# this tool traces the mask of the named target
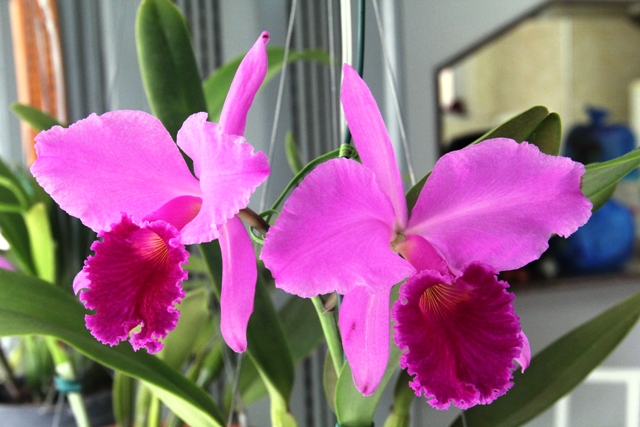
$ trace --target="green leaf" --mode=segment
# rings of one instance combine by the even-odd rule
[[[168,365],[177,370],[181,368],[190,356],[202,348],[208,343],[208,339],[215,334],[216,328],[208,308],[208,295],[206,289],[199,288],[187,293],[187,294],[178,307],[180,313],[180,317],[175,329],[167,335],[163,341],[164,347],[158,356]]]
[[[393,328],[391,326],[390,341],[390,349],[387,367],[384,375],[375,393],[371,396],[365,397],[358,391],[353,382],[351,368],[346,361],[338,379],[335,394],[335,406],[338,422],[341,426],[348,427],[370,427],[373,422],[373,416],[386,386],[397,369],[399,369],[398,361],[401,354],[393,339]],[[398,293],[399,287],[395,286],[392,291],[391,300],[390,304],[393,305],[398,298]]]
[[[582,193],[591,200],[594,205],[594,211],[607,201],[615,190],[615,185],[625,176],[634,169],[640,165],[640,150],[638,148],[620,157],[609,161],[598,163],[593,163],[586,166],[586,171],[583,177],[582,186]]]
[[[292,132],[288,131],[285,136],[285,150],[288,163],[294,175],[296,175],[303,168],[304,164],[303,164]]]
[[[499,137],[512,139],[518,142],[527,141],[536,145],[544,152],[548,154],[555,154],[559,153],[561,130],[560,117],[555,113],[549,114],[547,108],[542,106],[535,106],[528,110],[515,116],[502,124],[489,131],[472,143],[475,144],[485,140]],[[429,172],[406,192],[406,198],[409,212],[413,209],[420,193],[426,182],[430,173]]]
[[[30,125],[34,130],[39,131],[48,130],[55,126],[65,126],[56,119],[50,115],[34,107],[19,103],[14,103],[9,106],[10,108],[17,117]]]
[[[560,153],[561,137],[561,123],[560,116],[556,113],[552,113],[542,120],[538,125],[525,139],[528,142],[535,145],[544,153],[556,156]]]
[[[293,363],[297,365],[315,349],[322,340],[323,334],[317,316],[310,299],[292,296],[278,312],[285,334],[290,344]],[[267,393],[266,387],[261,379],[255,366],[250,360],[245,360],[242,364],[238,387],[244,404],[248,405],[264,397]]]
[[[133,427],[135,418],[135,388],[136,382],[133,378],[118,371],[115,372],[112,394],[113,398],[113,409],[115,420],[118,426],[119,427]]]
[[[113,347],[102,344],[93,337],[85,326],[84,317],[87,313],[83,306],[72,296],[60,289],[38,279],[23,274],[0,270],[0,336],[30,335],[35,334],[55,337],[67,343],[85,355],[108,367],[143,381],[170,409],[191,425],[206,426],[221,426],[225,423],[215,404],[206,393],[156,357],[150,355],[144,351],[134,352],[128,343]]]
[[[406,370],[401,370],[394,389],[393,404],[391,411],[385,422],[384,427],[410,427],[410,411],[411,405],[416,395],[412,388],[408,384],[412,379]]]
[[[514,373],[514,385],[511,390],[490,405],[478,405],[466,411],[466,426],[471,427],[511,427],[521,425],[541,413],[583,381],[589,373],[601,363],[622,340],[634,326],[640,316],[640,294],[639,292],[568,333],[550,345],[532,359],[530,367],[523,374],[518,371]],[[451,426],[462,427],[463,423],[460,416]]]
[[[143,0],[140,5],[136,21],[136,41],[142,78],[150,106],[154,115],[158,117],[174,138],[187,117],[196,112],[206,111],[206,104],[201,85],[201,81],[186,22],[180,10],[169,0]]]
[[[549,115],[548,108],[541,106],[535,106],[528,110],[513,117],[502,124],[489,131],[475,141],[475,143],[489,139],[501,137],[514,139],[518,142],[525,141],[543,121]]]
[[[53,239],[46,207],[43,203],[37,203],[29,210],[23,214],[25,224],[27,228],[30,243],[32,250],[32,255],[38,277],[53,284],[56,278],[56,264],[55,243]]]
[[[245,54],[243,54],[232,59],[226,62],[205,79],[202,85],[209,115],[209,120],[217,123],[226,97],[236,72]],[[263,85],[263,87],[283,68],[284,51],[284,47],[267,47],[268,63],[268,70]],[[302,51],[290,52],[288,59],[288,64],[300,60],[314,61],[326,64],[330,63],[329,55],[322,50],[313,49]]]
[[[259,273],[254,302],[254,309],[247,328],[247,336],[248,344],[247,353],[258,370],[271,396],[272,424],[288,419],[285,414],[293,386],[294,378],[294,367],[290,349],[279,319],[268,292],[263,276]],[[218,240],[199,245],[202,254],[210,274],[216,292],[219,298],[221,290],[221,252]],[[274,409],[280,412],[274,414]]]
[[[326,399],[331,409],[334,413],[336,412],[335,405],[335,393],[337,385],[338,380],[338,376],[330,353],[328,351],[325,356],[325,362],[323,366],[323,387]]]

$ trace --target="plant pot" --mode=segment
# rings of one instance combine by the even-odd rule
[[[41,404],[0,404],[0,424],[5,427],[50,427],[54,426],[55,410],[55,405],[48,406]],[[101,391],[84,397],[85,404],[88,412],[91,425],[95,427],[105,426],[114,424],[111,391]],[[75,427],[76,425],[72,412],[68,403],[64,402],[60,416],[59,427]]]

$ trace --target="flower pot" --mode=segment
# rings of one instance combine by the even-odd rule
[[[0,424],[5,427],[50,427],[54,426],[55,410],[55,405],[48,406],[41,404],[0,404]],[[111,391],[102,391],[84,397],[91,425],[95,427],[105,426],[114,424],[112,405]],[[59,427],[75,427],[76,425],[69,403],[65,402],[59,415]]]

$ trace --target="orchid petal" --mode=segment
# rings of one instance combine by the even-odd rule
[[[246,331],[249,319],[253,311],[255,290],[257,277],[257,269],[254,251],[251,240],[241,221],[238,217],[233,217],[222,227],[219,239],[222,253],[223,268],[221,298],[220,302],[221,310],[221,332],[224,339],[231,349],[239,353],[245,351],[247,347]]]
[[[341,97],[345,116],[356,147],[363,164],[374,172],[379,185],[388,196],[395,211],[395,230],[399,232],[406,228],[407,218],[407,210],[402,181],[391,141],[375,100],[369,89],[365,83],[351,66],[345,64],[343,68],[344,76]]]
[[[187,262],[188,253],[179,242],[177,229],[162,221],[137,225],[128,216],[123,215],[121,221],[113,226],[110,231],[97,234],[103,240],[95,242],[91,248],[96,254],[88,258],[78,283],[83,283],[80,298],[88,309],[96,309],[95,314],[85,316],[86,326],[96,338],[106,344],[115,345],[128,337],[132,329],[141,324],[141,330],[130,335],[130,342],[135,350],[145,346],[150,354],[160,351],[163,346],[160,340],[176,326],[180,312],[174,307],[185,295],[180,283],[188,276],[180,265]]]
[[[353,379],[357,389],[364,395],[368,396],[374,393],[383,377],[386,369],[389,355],[390,336],[389,325],[389,311],[390,295],[389,290],[370,295],[364,287],[357,287],[344,296],[340,309],[339,326],[346,357],[352,370]]]
[[[521,352],[519,356],[515,358],[516,362],[520,365],[522,373],[526,370],[530,364],[531,358],[531,353],[530,344],[528,339],[525,334],[521,330],[520,335],[522,339],[522,347]]]
[[[219,236],[219,227],[248,205],[251,194],[265,180],[269,173],[269,165],[265,154],[261,152],[254,152],[253,147],[245,141],[243,137],[222,134],[218,125],[206,121],[207,113],[197,113],[187,119],[178,133],[177,140],[179,145],[193,160],[195,165],[200,172],[199,177],[203,196],[201,208],[197,216],[182,229],[180,237],[183,244],[193,244],[213,240]]]
[[[266,75],[268,62],[265,47],[269,40],[269,33],[264,31],[243,59],[234,77],[221,112],[219,123],[223,133],[234,135],[244,135],[247,115],[256,94],[263,82]]]
[[[512,140],[500,138],[483,142],[443,156],[436,164],[413,209],[406,234],[420,234],[437,248],[453,269],[458,270],[466,263],[473,260],[488,264],[499,270],[508,270],[518,268],[538,258],[548,248],[548,240],[553,233],[567,237],[590,218],[591,204],[580,190],[580,183],[585,167],[567,158],[552,156],[541,153],[538,148],[525,142],[519,144]]]
[[[94,114],[66,128],[56,127],[38,134],[36,148],[38,157],[31,170],[38,182],[66,212],[81,219],[83,223],[95,231],[100,231],[119,221],[123,211],[138,219],[157,209],[176,197],[187,195],[202,197],[198,182],[191,174],[171,137],[158,119],[146,113],[137,111],[114,111],[98,116]]]
[[[91,284],[90,280],[89,280],[87,272],[83,269],[75,276],[72,285],[75,296],[83,289],[89,289]]]
[[[0,269],[3,269],[11,271],[15,271],[15,267],[6,257],[2,256],[0,256]]]
[[[400,365],[408,369],[408,373],[415,376],[410,385],[418,395],[425,394],[429,404],[439,409],[447,409],[451,403],[463,409],[479,404],[487,404],[506,392],[511,386],[513,361],[522,354],[523,342],[518,318],[513,309],[513,295],[505,291],[509,284],[496,280],[495,270],[483,264],[473,263],[464,268],[462,276],[452,280],[435,272],[426,270],[411,278],[400,287],[400,298],[393,306],[392,317],[396,321],[394,339],[399,348],[407,352],[401,356]]]
[[[365,287],[373,293],[377,291],[387,291],[394,285],[415,272],[414,268],[391,250],[390,243],[396,238],[393,229],[394,215],[393,208],[386,195],[379,186],[373,172],[355,161],[346,159],[335,159],[322,164],[312,171],[292,193],[288,199],[279,218],[267,233],[261,257],[274,276],[276,286],[288,292],[304,297],[309,297],[335,291],[344,294],[359,286]]]

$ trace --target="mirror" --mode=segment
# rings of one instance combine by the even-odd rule
[[[449,151],[451,144],[461,145],[514,115],[535,105],[544,105],[562,117],[564,137],[574,125],[588,122],[587,106],[607,110],[609,122],[626,123],[640,132],[640,3],[627,1],[553,1],[544,4],[502,30],[461,53],[438,69],[437,73],[439,100],[439,139],[441,152]]]

